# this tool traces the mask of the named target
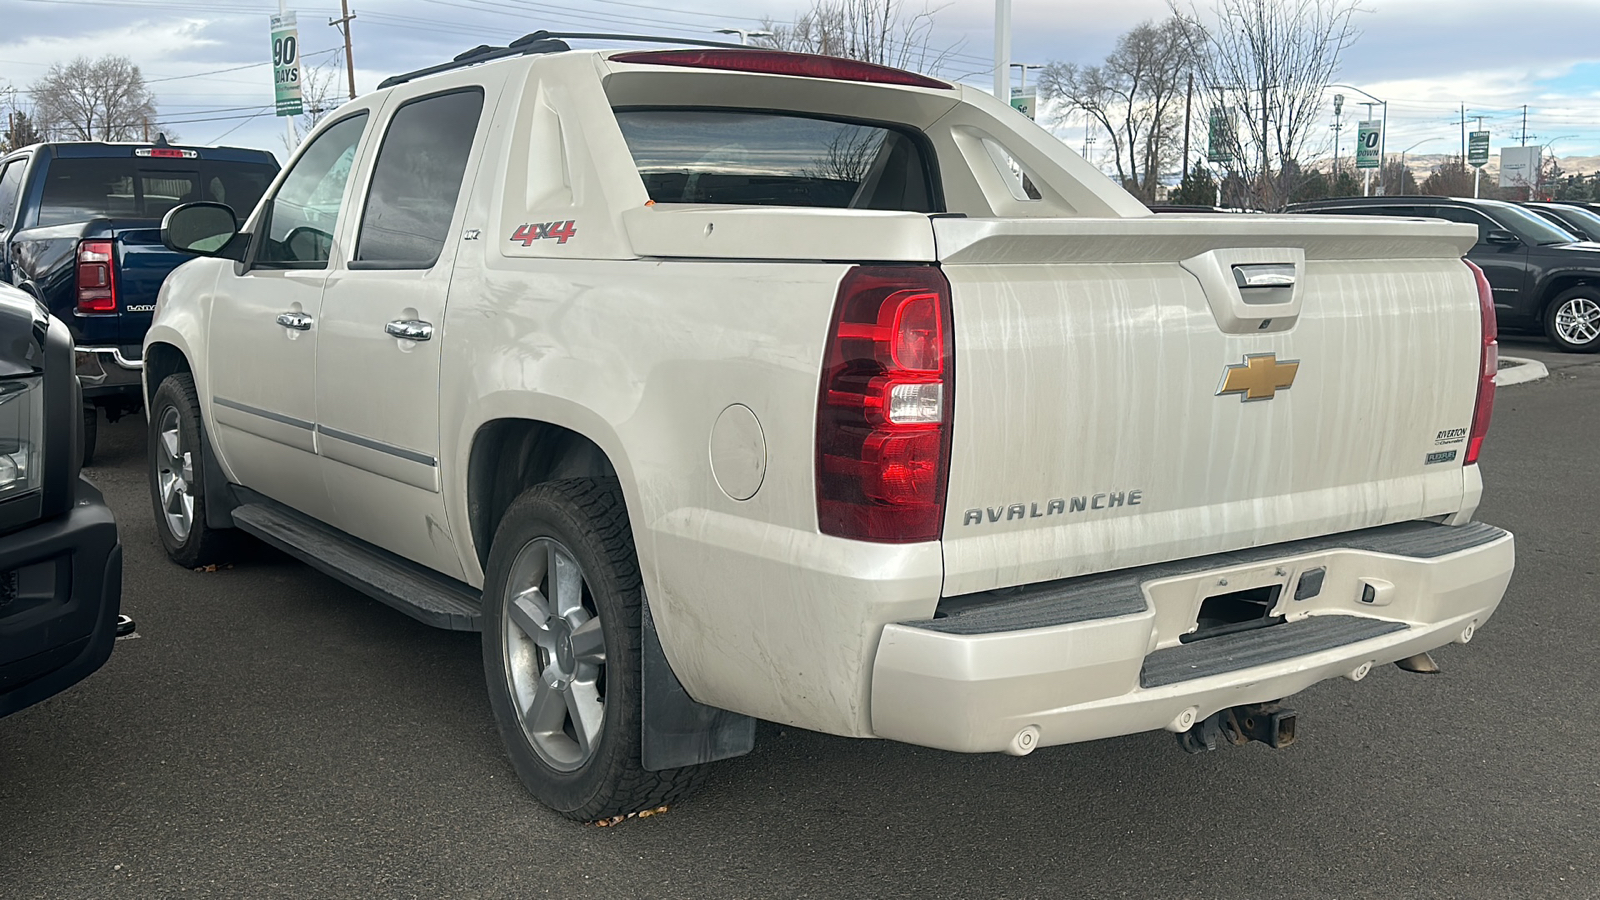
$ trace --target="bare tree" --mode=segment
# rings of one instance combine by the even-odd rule
[[[925,7],[919,12],[908,11],[902,0],[813,0],[813,6],[796,15],[793,25],[781,25],[770,19],[763,19],[762,30],[771,32],[772,37],[757,39],[776,49],[847,58],[915,71],[934,72],[961,47],[960,43],[937,49],[930,45],[935,10]]]
[[[1051,61],[1038,79],[1041,99],[1058,102],[1057,121],[1080,109],[1109,134],[1119,182],[1146,202],[1154,200],[1161,170],[1178,156],[1178,133],[1182,120],[1186,77],[1193,64],[1192,51],[1197,42],[1188,32],[1189,24],[1177,15],[1159,24],[1144,22],[1120,37],[1114,50],[1100,66],[1085,66]]]
[[[1360,36],[1352,17],[1361,9],[1359,0],[1212,0],[1208,24],[1192,2],[1184,11],[1177,0],[1169,0],[1174,12],[1189,21],[1200,78],[1214,110],[1238,109],[1241,127],[1233,131],[1234,170],[1253,186],[1251,200],[1261,208],[1276,209],[1295,191],[1287,179],[1300,171],[1286,164],[1303,157],[1313,136],[1320,135],[1323,91],[1338,68],[1341,53]]]
[[[340,78],[343,74],[342,67],[335,65],[335,61],[330,58],[315,66],[303,66],[301,76],[302,104],[303,112],[294,118],[295,138],[294,146],[285,146],[291,155],[303,138],[315,129],[318,123],[341,104],[344,96],[340,84]],[[287,145],[287,135],[282,138]]]
[[[140,70],[125,57],[107,56],[96,60],[80,57],[66,65],[54,64],[47,74],[32,86],[36,118],[42,131],[56,139],[109,141],[148,138],[155,134],[157,112],[154,97],[147,88]]]
[[[22,92],[8,84],[0,84],[0,130],[0,153],[8,152],[39,141],[43,139],[32,116],[31,107],[24,101]]]

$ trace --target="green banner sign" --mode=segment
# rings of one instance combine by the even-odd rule
[[[1467,161],[1469,165],[1482,168],[1488,162],[1490,154],[1490,131],[1476,131],[1468,134],[1468,152]]]
[[[1216,110],[1210,113],[1207,158],[1209,162],[1226,164],[1233,161],[1235,141],[1234,136],[1233,118],[1229,111]]]
[[[271,18],[272,63],[275,93],[275,111],[277,116],[291,116],[303,113],[300,56],[298,50],[296,13],[288,12]]]
[[[1380,168],[1382,151],[1382,122],[1377,120],[1359,122],[1356,150],[1356,169],[1373,169]]]
[[[1033,87],[1027,88],[1012,88],[1010,102],[1012,107],[1031,119],[1036,119],[1037,97],[1037,89]]]

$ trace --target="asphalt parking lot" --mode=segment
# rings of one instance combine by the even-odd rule
[[[1339,679],[1296,696],[1301,740],[1284,752],[1254,746],[1186,757],[1165,732],[1042,750],[1026,758],[956,755],[882,742],[854,741],[763,725],[754,754],[721,765],[704,790],[664,815],[601,830],[564,821],[527,797],[504,758],[484,694],[477,636],[432,631],[264,547],[243,550],[230,568],[194,573],[168,564],[154,534],[145,486],[143,418],[102,427],[100,464],[91,472],[117,512],[127,557],[123,609],[139,621],[138,637],[121,641],[106,668],[73,690],[0,722],[0,898],[197,897],[1366,897],[1600,897],[1600,359],[1555,353],[1539,342],[1508,339],[1502,353],[1545,360],[1550,378],[1501,390],[1483,465],[1489,487],[1479,517],[1518,533],[1518,570],[1501,611],[1470,645],[1437,652],[1444,675],[1426,678],[1385,667],[1358,684]]]

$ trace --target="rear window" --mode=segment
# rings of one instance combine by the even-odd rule
[[[159,219],[178,204],[202,200],[224,203],[232,207],[242,221],[258,202],[276,171],[269,165],[212,162],[204,160],[154,160],[139,158],[56,158],[49,163],[37,225],[44,226],[72,223],[97,217]]]
[[[936,212],[937,194],[921,140],[910,133],[884,126],[778,112],[730,110],[635,108],[614,111],[650,199],[654,202],[840,208]]]

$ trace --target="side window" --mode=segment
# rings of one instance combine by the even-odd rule
[[[295,163],[274,197],[268,201],[263,239],[256,253],[255,265],[267,268],[326,268],[355,152],[367,121],[367,113],[361,113],[342,120],[319,135]]]
[[[1478,244],[1487,243],[1488,232],[1499,227],[1485,216],[1473,210],[1458,207],[1444,206],[1425,208],[1421,211],[1423,215],[1447,220],[1453,222],[1475,225],[1478,229]]]
[[[355,268],[429,268],[435,263],[442,251],[462,187],[467,163],[484,101],[482,90],[473,89],[432,96],[408,102],[396,111],[379,150],[360,226],[355,257]]]
[[[14,160],[0,168],[0,232],[8,231],[12,226],[17,208],[23,174],[27,163],[26,159]]]

